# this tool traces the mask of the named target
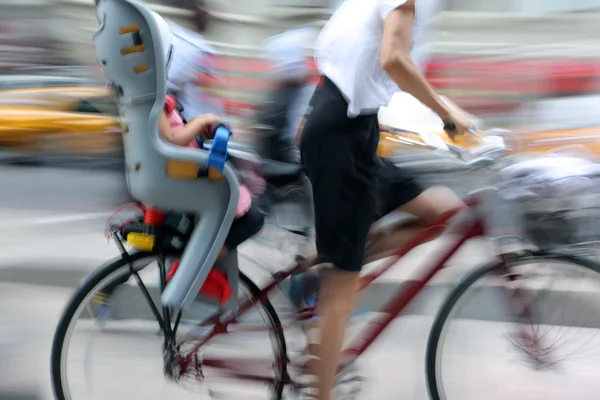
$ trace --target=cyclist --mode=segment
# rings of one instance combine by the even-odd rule
[[[385,158],[379,158],[377,174],[378,186],[376,198],[376,207],[374,219],[376,221],[395,211],[411,214],[414,217],[386,224],[380,228],[372,228],[367,237],[363,264],[367,264],[390,256],[444,213],[463,206],[462,200],[448,187],[439,186],[423,189],[416,180]],[[288,288],[289,296],[295,306],[299,309],[309,306],[313,306],[319,297],[321,278],[320,271],[309,270],[292,278]],[[313,354],[317,352],[317,345],[313,343],[309,345],[309,354],[304,354],[294,362],[301,367],[310,367],[310,360],[316,359]],[[362,380],[356,368],[346,368],[343,377],[339,376],[335,379],[344,383]],[[319,264],[318,257],[314,255],[306,258],[303,262],[307,268]],[[307,327],[314,329],[315,321],[311,321]],[[310,384],[311,379],[302,380]],[[297,137],[300,141],[301,136],[300,131]]]
[[[303,389],[301,397],[329,400],[334,384],[349,315],[353,310],[358,290],[360,270],[364,262],[367,237],[377,210],[377,175],[393,171],[388,163],[382,165],[376,155],[379,136],[378,108],[387,104],[398,87],[411,94],[436,113],[453,134],[463,134],[471,128],[471,123],[459,108],[448,106],[427,82],[419,67],[423,54],[418,54],[439,5],[437,1],[428,0],[346,0],[331,17],[317,39],[315,57],[322,81],[315,91],[303,130],[300,145],[302,161],[312,184],[315,212],[317,259],[324,271],[317,311],[320,320],[318,346],[311,349],[317,360],[308,367],[317,380],[317,387]],[[430,220],[452,206],[431,190],[424,191],[408,176],[402,174],[394,167],[393,195],[405,205],[400,208],[424,220]]]

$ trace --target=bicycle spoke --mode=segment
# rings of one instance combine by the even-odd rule
[[[197,348],[197,343],[202,342],[215,326],[202,326],[214,312],[207,312],[204,305],[195,302],[189,310],[174,315],[160,305],[160,283],[151,294],[149,283],[158,276],[163,275],[160,256],[152,254],[132,254],[130,258],[122,258],[89,277],[72,300],[57,330],[52,351],[52,374],[56,397],[60,400],[92,400],[114,396],[113,389],[118,389],[120,396],[139,397],[152,397],[186,399],[196,398],[199,393],[222,396],[227,399],[240,397],[239,380],[246,381],[244,399],[279,398],[286,382],[287,351],[282,328],[272,307],[266,298],[248,302],[248,312],[234,320],[231,326],[234,332],[215,335],[211,342]],[[96,293],[112,283],[119,282],[103,305],[106,315],[90,319],[85,311]],[[256,299],[259,291],[245,276],[241,276],[240,293],[247,299]],[[181,340],[188,335],[190,341]]]
[[[482,387],[488,387],[496,379],[511,380],[511,386],[502,386],[487,395],[489,399],[528,398],[564,399],[570,393],[579,393],[577,397],[584,397],[594,391],[597,366],[600,361],[600,312],[587,298],[592,294],[600,292],[600,266],[591,261],[567,256],[538,252],[528,256],[523,255],[510,265],[493,264],[476,270],[466,277],[448,299],[438,315],[429,339],[427,354],[427,368],[428,386],[433,399],[480,399]],[[478,321],[470,315],[483,315],[474,308],[485,306],[489,308],[485,322]],[[472,335],[471,329],[478,329],[477,334]]]

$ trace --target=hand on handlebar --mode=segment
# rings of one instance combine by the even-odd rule
[[[217,117],[211,114],[207,114],[194,118],[195,121],[197,119],[201,127],[199,134],[203,140],[213,140],[217,127],[224,125],[222,121]]]
[[[464,114],[459,111],[453,110],[448,117],[444,119],[444,129],[450,138],[450,139],[454,140],[455,137],[474,132],[474,127],[472,123]]]

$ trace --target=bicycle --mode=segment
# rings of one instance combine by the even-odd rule
[[[159,247],[150,252],[144,251],[129,254],[124,245],[125,239],[132,227],[125,225],[113,233],[122,251],[121,257],[99,270],[76,292],[62,318],[56,333],[52,355],[53,382],[58,399],[69,398],[64,391],[61,372],[64,367],[62,357],[65,338],[72,324],[74,315],[95,292],[113,276],[131,275],[136,279],[156,318],[164,336],[164,359],[165,376],[177,382],[187,377],[202,380],[206,368],[216,368],[237,379],[254,381],[269,382],[272,388],[272,398],[281,399],[285,385],[295,385],[288,371],[287,347],[283,324],[267,296],[289,277],[302,272],[304,267],[297,265],[274,274],[272,280],[260,289],[244,274],[240,273],[241,285],[250,296],[241,302],[237,313],[216,312],[195,326],[189,334],[177,339],[177,332],[183,313],[172,316],[166,307],[161,314],[151,298],[139,275],[142,268],[149,263],[139,263],[143,259],[158,260],[161,276],[161,288],[164,290],[166,273],[164,259],[171,257],[180,257],[179,253]],[[490,212],[490,200],[498,208],[496,191],[487,189],[466,200],[467,207],[450,213],[439,219],[375,271],[364,276],[360,282],[363,290],[394,265],[396,261],[415,247],[449,227],[457,236],[431,267],[423,271],[422,279],[404,291],[396,292],[380,311],[385,316],[372,323],[343,353],[345,365],[349,365],[362,355],[389,325],[467,240],[484,235],[487,227],[498,226],[497,220],[490,223],[499,213]],[[532,326],[536,316],[535,311],[529,308],[532,294],[518,288],[511,289],[519,279],[518,266],[538,261],[557,261],[600,273],[600,266],[585,259],[538,250],[524,250],[516,252],[500,252],[496,260],[487,265],[475,269],[463,278],[444,303],[433,325],[427,347],[427,381],[432,399],[446,398],[440,383],[440,367],[438,359],[441,339],[446,327],[446,323],[467,290],[484,278],[492,277],[505,284],[506,301],[522,304],[521,310],[515,310],[515,321],[525,321]],[[270,367],[265,361],[221,358],[206,358],[198,355],[202,348],[217,337],[232,332],[257,332],[255,325],[238,322],[245,313],[258,303],[266,316],[267,330],[272,337],[275,357],[274,377],[256,374],[256,370],[264,370]],[[513,339],[527,357],[539,367],[551,364],[549,352],[541,350],[533,328],[528,332],[527,324]],[[293,320],[302,321],[314,318],[314,307],[306,307],[293,316]],[[500,207],[501,217],[505,219],[506,207]],[[475,160],[475,163],[486,163],[490,160]]]
[[[269,296],[290,276],[305,272],[306,266],[301,262],[275,273],[260,287],[237,269],[237,254],[233,252],[212,267],[227,228],[233,219],[237,178],[224,160],[226,153],[217,154],[217,163],[203,152],[167,148],[158,139],[156,109],[162,109],[166,92],[164,81],[164,59],[154,16],[146,6],[133,0],[101,0],[101,28],[96,37],[97,53],[107,73],[127,102],[128,120],[126,143],[140,145],[133,159],[138,160],[128,172],[129,184],[140,194],[167,208],[215,212],[218,218],[194,218],[198,225],[183,233],[174,231],[164,224],[164,210],[147,207],[142,218],[117,226],[112,235],[122,255],[94,272],[73,295],[60,320],[53,341],[51,355],[52,383],[56,399],[89,399],[87,375],[97,369],[110,381],[116,375],[142,373],[145,385],[136,384],[131,395],[139,398],[161,395],[147,378],[149,372],[161,373],[177,388],[198,383],[211,395],[221,394],[210,386],[209,372],[219,373],[224,378],[264,384],[269,398],[281,400],[285,387],[298,387],[290,366],[288,343],[297,321],[311,320],[315,316],[314,307],[306,307],[293,314],[289,320],[282,320]],[[407,290],[396,292],[381,309],[379,314],[343,352],[341,370],[353,364],[374,342],[468,239],[485,236],[498,246],[495,260],[463,276],[445,301],[434,322],[428,341],[426,359],[427,386],[432,399],[466,398],[447,394],[454,387],[446,385],[442,359],[449,322],[473,285],[489,279],[509,311],[513,334],[509,343],[531,364],[539,369],[557,365],[558,357],[545,343],[551,337],[539,326],[556,324],[556,314],[549,320],[541,320],[544,304],[559,305],[547,291],[535,289],[525,291],[521,286],[528,276],[556,279],[561,286],[573,286],[573,274],[563,274],[564,268],[553,269],[547,274],[540,274],[540,267],[529,268],[533,262],[559,262],[591,274],[600,273],[600,266],[585,259],[522,246],[517,219],[495,189],[486,188],[467,198],[465,207],[446,214],[374,270],[361,278],[361,289],[365,289],[413,248],[445,231],[449,232],[450,244]],[[91,354],[86,341],[72,340],[72,334],[89,301],[107,286],[118,281],[129,281],[131,276],[149,310],[149,315],[114,315],[98,324],[82,322],[85,335],[94,338],[88,331],[97,327],[113,335],[103,341],[109,346],[100,355],[106,358],[117,353],[119,362],[113,366],[76,359],[74,369],[69,361],[70,346],[83,345],[83,355]],[[172,183],[163,175],[153,174],[153,162],[170,167],[164,158],[193,162],[175,171],[179,178],[188,179],[185,185],[179,181]],[[160,284],[156,291],[144,283],[146,273],[155,262]],[[466,163],[467,168],[490,166],[494,160],[482,156]],[[185,200],[162,194],[171,189],[184,193],[183,186],[194,189]],[[77,396],[77,379],[69,379],[70,372],[84,373],[83,394]],[[222,189],[216,201],[199,204],[197,198]],[[173,263],[182,258],[182,264],[177,274],[167,283]],[[156,326],[161,332],[160,345],[147,348],[146,343],[157,338]],[[222,132],[225,139],[212,148],[226,150],[229,132]],[[254,341],[254,336],[267,332],[268,345]],[[156,365],[147,361],[148,352],[160,356]],[[133,343],[124,347],[124,333],[132,333]],[[200,254],[204,258],[196,271],[191,262]],[[134,351],[132,358],[123,358],[120,353],[123,348]],[[270,358],[253,355],[269,346]],[[114,43],[128,43],[130,39],[134,45],[120,49]],[[225,338],[233,338],[235,346],[224,347]],[[183,247],[173,248],[173,237],[177,237]],[[185,286],[186,277],[191,276],[195,283]],[[174,296],[178,289],[185,289],[185,296]],[[234,389],[236,385],[225,384],[222,390]],[[494,391],[505,399],[507,395],[498,388]],[[246,390],[241,396],[246,400],[252,394]],[[136,299],[125,296],[127,306]],[[237,350],[242,354],[236,357],[229,355]],[[231,192],[222,195],[226,184]],[[131,289],[131,285],[122,285],[123,291]],[[127,251],[127,244],[138,250]],[[105,383],[100,389],[111,389]]]

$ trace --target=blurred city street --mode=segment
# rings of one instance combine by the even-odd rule
[[[69,295],[87,272],[95,268],[112,255],[102,234],[105,222],[112,209],[124,202],[126,193],[122,173],[108,172],[2,166],[0,170],[1,189],[0,193],[2,253],[0,264],[2,287],[0,291],[2,298],[2,309],[0,316],[2,327],[0,354],[0,388],[10,387],[35,392],[39,386],[48,387],[49,365],[48,350],[54,327]],[[22,286],[20,282],[34,286]]]
[[[573,396],[578,399],[595,399],[600,393],[595,377],[600,371],[597,357],[587,372],[592,375],[587,379],[574,371],[576,377],[569,379],[569,370],[537,371],[519,366],[516,359],[507,361],[505,352],[510,349],[495,324],[491,322],[466,321],[461,323],[459,337],[453,340],[460,342],[460,353],[444,363],[453,379],[452,384],[458,386],[461,400],[501,400],[510,397],[526,400],[542,399],[557,400]],[[2,351],[3,377],[10,377],[10,387],[30,387],[39,385],[44,399],[52,400],[48,371],[51,339],[63,306],[70,296],[71,289],[16,284],[12,285],[2,284],[0,288],[3,322],[14,328],[8,331],[7,341],[17,343]],[[432,321],[431,317],[409,316],[398,320],[358,365],[368,380],[362,398],[422,400],[427,398],[424,374],[425,344]],[[146,399],[163,399],[161,392],[166,384],[161,374],[157,348],[161,341],[156,337],[140,348],[140,341],[144,342],[157,331],[148,330],[136,339],[136,351],[132,352],[130,347],[120,344],[121,335],[113,335],[110,350],[115,353],[109,362],[116,385],[100,390],[118,400],[124,400],[139,396]],[[203,396],[182,391],[177,399],[209,399]],[[239,383],[240,392],[247,390],[247,385]]]
[[[0,315],[4,327],[1,368],[6,369],[10,387],[37,387],[48,400],[52,399],[49,378],[49,352],[53,333],[62,310],[74,289],[86,274],[118,253],[102,235],[103,224],[112,209],[126,198],[119,173],[110,172],[4,167],[0,171],[0,196],[2,241],[0,255]],[[511,396],[520,399],[562,399],[575,394],[577,399],[593,399],[600,395],[600,388],[578,374],[570,379],[568,368],[554,371],[536,372],[505,360],[507,345],[500,330],[501,310],[493,296],[467,305],[466,312],[471,317],[451,325],[458,331],[452,341],[460,350],[445,362],[452,387],[460,387],[461,399],[486,400],[505,399]],[[433,318],[445,296],[465,272],[487,259],[491,253],[483,242],[468,245],[416,300],[359,364],[368,379],[363,398],[423,400],[427,398],[424,370],[425,346]],[[160,399],[165,384],[156,355],[160,341],[155,337],[129,357],[126,346],[119,353],[121,335],[113,336],[115,359],[108,361],[112,368],[119,368],[119,359],[123,358],[122,374],[114,373],[119,382],[119,392],[104,393],[115,399],[126,399],[139,396],[150,399]],[[352,330],[356,331],[402,280],[407,284],[417,275],[419,266],[434,254],[438,242],[416,250],[363,296],[360,307],[367,312],[356,317]],[[260,283],[277,267],[283,258],[276,251],[258,243],[248,243],[241,251],[241,269]],[[127,302],[120,311],[121,317],[150,319],[151,315],[138,290],[130,286]],[[600,290],[579,294],[576,311],[600,315]],[[503,390],[489,391],[499,380],[510,383]],[[600,372],[600,363],[590,365],[587,373]],[[587,323],[600,329],[600,319]],[[185,390],[178,399],[192,398]],[[141,337],[152,337],[156,330],[151,330]],[[247,386],[240,384],[241,392]]]
[[[122,148],[140,143],[126,139],[148,131],[136,132],[124,110],[134,103],[123,101],[123,88],[104,75],[105,59],[99,61],[92,36],[99,24],[93,0],[0,0],[0,400],[51,400],[50,353],[54,332],[69,299],[87,275],[120,254],[116,246],[103,235],[106,222],[116,208],[132,201],[125,180]],[[586,193],[539,192],[516,206],[531,238],[533,230],[561,245],[583,243],[585,254],[597,255],[600,233],[600,0],[542,1],[448,0],[432,25],[424,73],[431,86],[471,114],[476,138],[450,137],[439,117],[414,99],[414,109],[399,90],[379,118],[380,138],[377,153],[409,171],[425,186],[448,185],[461,197],[476,189],[519,181],[527,195],[544,184],[518,179],[501,182],[501,171],[520,162],[561,154],[591,163],[587,176],[557,162],[554,169],[570,171],[589,186]],[[600,274],[577,278],[548,261],[523,267],[532,279],[525,290],[531,297],[539,320],[516,324],[514,307],[495,275],[466,292],[437,356],[442,365],[436,378],[444,381],[445,400],[600,400]],[[302,67],[302,89],[312,89],[320,77],[313,58],[315,37],[341,0],[267,0],[213,1],[153,0],[141,2],[170,22],[172,28],[193,45],[185,51],[198,51],[181,86],[192,93],[174,92],[178,102],[187,96],[216,115],[233,130],[233,140],[259,148],[263,127],[260,111],[277,102],[267,97],[291,83],[277,75],[275,65],[263,48],[266,39],[295,27],[311,28],[310,40],[298,47],[295,62]],[[74,395],[70,400],[254,399],[251,385],[234,382],[235,397],[207,393],[206,385],[175,384],[164,379],[158,326],[141,292],[130,279],[111,299],[111,318],[97,343],[92,329],[102,325],[87,314],[81,319],[84,340],[76,340],[69,361]],[[433,321],[450,293],[476,268],[490,261],[496,252],[488,240],[469,241],[426,286],[357,364],[367,382],[357,399],[341,394],[336,400],[427,400],[426,347]],[[349,328],[350,338],[373,319],[398,288],[412,289],[455,236],[447,235],[412,251],[361,294]],[[269,225],[239,247],[240,269],[259,285],[292,262],[300,238]],[[225,349],[258,358],[269,349],[251,334],[236,341],[236,335],[225,335],[233,342]],[[144,60],[148,50],[134,24],[118,30],[132,58]],[[269,180],[283,204],[295,196],[298,182],[276,183]],[[144,276],[151,298],[160,298],[156,272]],[[289,311],[290,300],[279,292],[271,299],[279,312]],[[470,160],[489,157],[494,163],[489,170],[468,166]],[[518,346],[529,334],[515,329],[524,325],[536,331],[530,347]],[[132,68],[136,74],[156,73],[146,61]],[[86,376],[93,363],[101,379],[97,386]],[[288,347],[304,341],[290,333]],[[138,152],[127,161],[141,168]],[[369,272],[386,261],[379,261],[364,267]],[[285,400],[297,398],[288,391]]]

